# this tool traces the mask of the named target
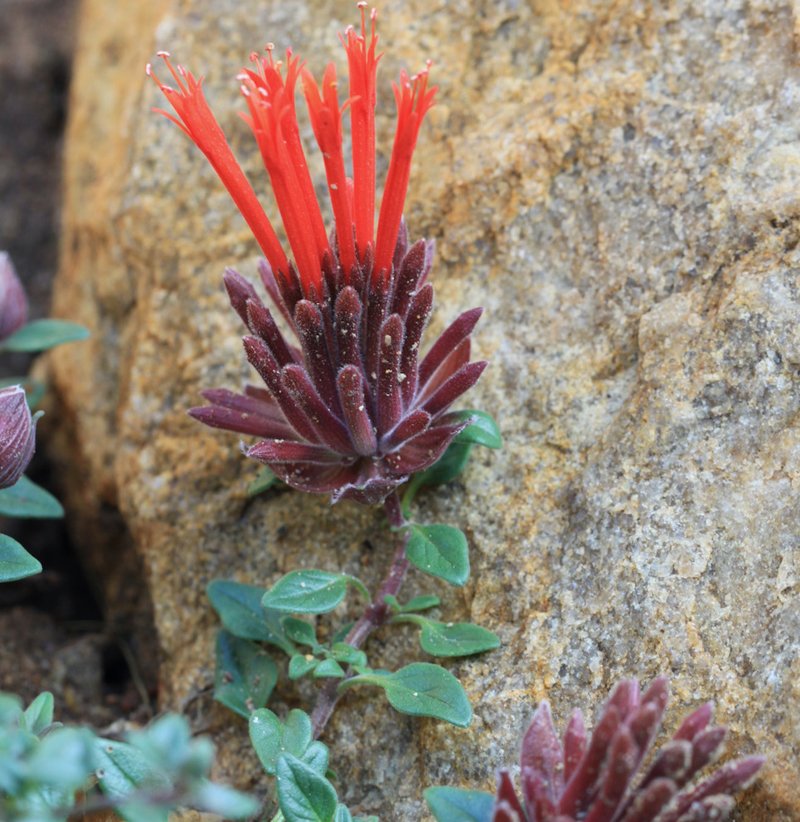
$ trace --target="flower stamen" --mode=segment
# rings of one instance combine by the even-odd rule
[[[177,71],[171,64],[169,52],[158,52],[178,85],[178,89],[171,88],[160,81],[149,63],[146,71],[170,102],[177,114],[177,118],[162,109],[155,109],[180,127],[204,154],[231,196],[273,269],[285,277],[289,269],[288,260],[271,224],[247,178],[235,158],[223,131],[210,109],[203,93],[202,86],[203,78],[195,79],[192,73],[179,66]]]

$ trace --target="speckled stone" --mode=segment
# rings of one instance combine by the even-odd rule
[[[420,792],[427,783],[490,787],[495,766],[516,760],[519,739],[538,699],[548,695],[561,722],[574,704],[592,711],[619,676],[671,674],[674,694],[666,725],[707,697],[716,700],[719,719],[731,726],[733,752],[765,751],[771,760],[738,813],[747,822],[799,819],[798,516],[800,500],[800,249],[800,74],[793,4],[773,0],[421,2],[381,8],[383,46],[379,172],[385,168],[392,123],[389,77],[432,56],[441,94],[422,136],[406,214],[412,235],[436,238],[437,328],[475,303],[488,309],[476,335],[478,352],[493,363],[468,402],[498,416],[507,442],[503,452],[478,452],[463,480],[419,500],[418,519],[458,524],[468,532],[474,573],[465,590],[446,593],[443,615],[485,623],[504,639],[501,651],[454,665],[476,707],[469,731],[399,716],[368,691],[348,695],[329,730],[343,797],[359,811],[390,820],[425,819]],[[283,492],[248,502],[243,489],[258,469],[240,456],[235,435],[206,431],[185,415],[203,386],[238,386],[246,376],[237,324],[220,288],[220,272],[228,263],[255,277],[256,247],[206,163],[177,130],[147,110],[159,102],[141,67],[161,47],[207,77],[208,96],[249,169],[257,174],[257,154],[239,118],[235,74],[250,50],[269,40],[296,48],[317,73],[331,56],[343,63],[335,34],[355,18],[350,2],[205,0],[125,5],[85,0],[69,127],[65,231],[56,309],[94,328],[92,343],[60,349],[52,360],[83,486],[119,506],[146,570],[161,650],[162,704],[189,708],[222,746],[222,773],[247,786],[259,773],[240,721],[208,702],[215,620],[203,592],[209,580],[222,576],[266,584],[298,566],[343,569],[375,584],[387,562],[390,541],[378,512]],[[369,648],[376,663],[394,666],[416,657],[412,633],[380,631]],[[442,592],[442,585],[416,576],[411,590]]]

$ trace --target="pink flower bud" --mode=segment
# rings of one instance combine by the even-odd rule
[[[31,415],[23,388],[19,385],[0,389],[0,489],[14,485],[27,467],[34,453],[35,441],[35,418]]]
[[[4,340],[16,331],[27,322],[28,312],[28,302],[23,288],[9,256],[6,252],[0,252],[0,341]]]

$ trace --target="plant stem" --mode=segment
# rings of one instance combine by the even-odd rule
[[[360,648],[375,629],[385,623],[390,615],[390,610],[385,601],[386,595],[397,596],[405,578],[409,565],[406,555],[406,546],[409,534],[402,531],[398,536],[398,544],[390,567],[374,598],[346,636],[344,642],[355,648]],[[320,693],[311,716],[314,739],[319,737],[330,719],[338,701],[340,680],[331,679]],[[384,502],[384,510],[391,528],[399,528],[406,522],[397,492],[393,492]]]

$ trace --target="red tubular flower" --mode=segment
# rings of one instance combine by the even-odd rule
[[[370,503],[378,502],[414,473],[432,465],[467,423],[447,411],[453,402],[475,384],[487,363],[470,361],[470,336],[482,309],[464,312],[442,335],[422,360],[419,356],[420,340],[433,308],[433,288],[426,281],[432,262],[433,242],[420,241],[410,246],[402,216],[413,152],[424,115],[432,106],[436,88],[428,89],[428,69],[411,79],[403,72],[395,91],[399,119],[381,206],[377,233],[374,237],[375,185],[375,114],[377,55],[376,11],[371,12],[367,31],[366,3],[358,3],[362,13],[360,34],[350,27],[341,38],[347,54],[351,97],[340,107],[334,66],[326,68],[320,88],[300,61],[288,50],[285,63],[274,61],[270,44],[266,57],[252,55],[254,66],[238,75],[248,111],[244,117],[256,138],[295,260],[290,264],[203,96],[200,81],[162,55],[179,88],[174,90],[156,80],[178,116],[169,115],[203,151],[231,194],[266,255],[259,271],[265,288],[295,335],[297,345],[286,339],[252,285],[230,268],[223,278],[231,303],[250,332],[244,339],[245,353],[267,388],[247,387],[242,395],[220,388],[204,392],[208,405],[189,412],[208,425],[262,438],[245,453],[267,464],[286,483],[301,490]],[[295,88],[300,78],[314,133],[323,156],[335,227],[328,240],[301,143],[295,110]],[[350,107],[353,165],[352,180],[347,177],[342,144],[342,113]]]
[[[498,791],[491,822],[657,822],[725,822],[734,806],[732,795],[746,786],[763,765],[764,757],[753,756],[725,764],[700,783],[691,784],[701,770],[720,756],[727,731],[721,727],[709,727],[713,710],[708,702],[687,717],[674,735],[652,758],[649,766],[636,784],[632,784],[659,727],[668,699],[668,681],[660,676],[641,696],[637,680],[624,680],[617,685],[603,709],[592,734],[587,736],[580,711],[574,711],[561,743],[556,734],[547,700],[540,704],[523,741],[520,763],[523,801],[517,797],[509,771],[503,769],[498,775]]]

